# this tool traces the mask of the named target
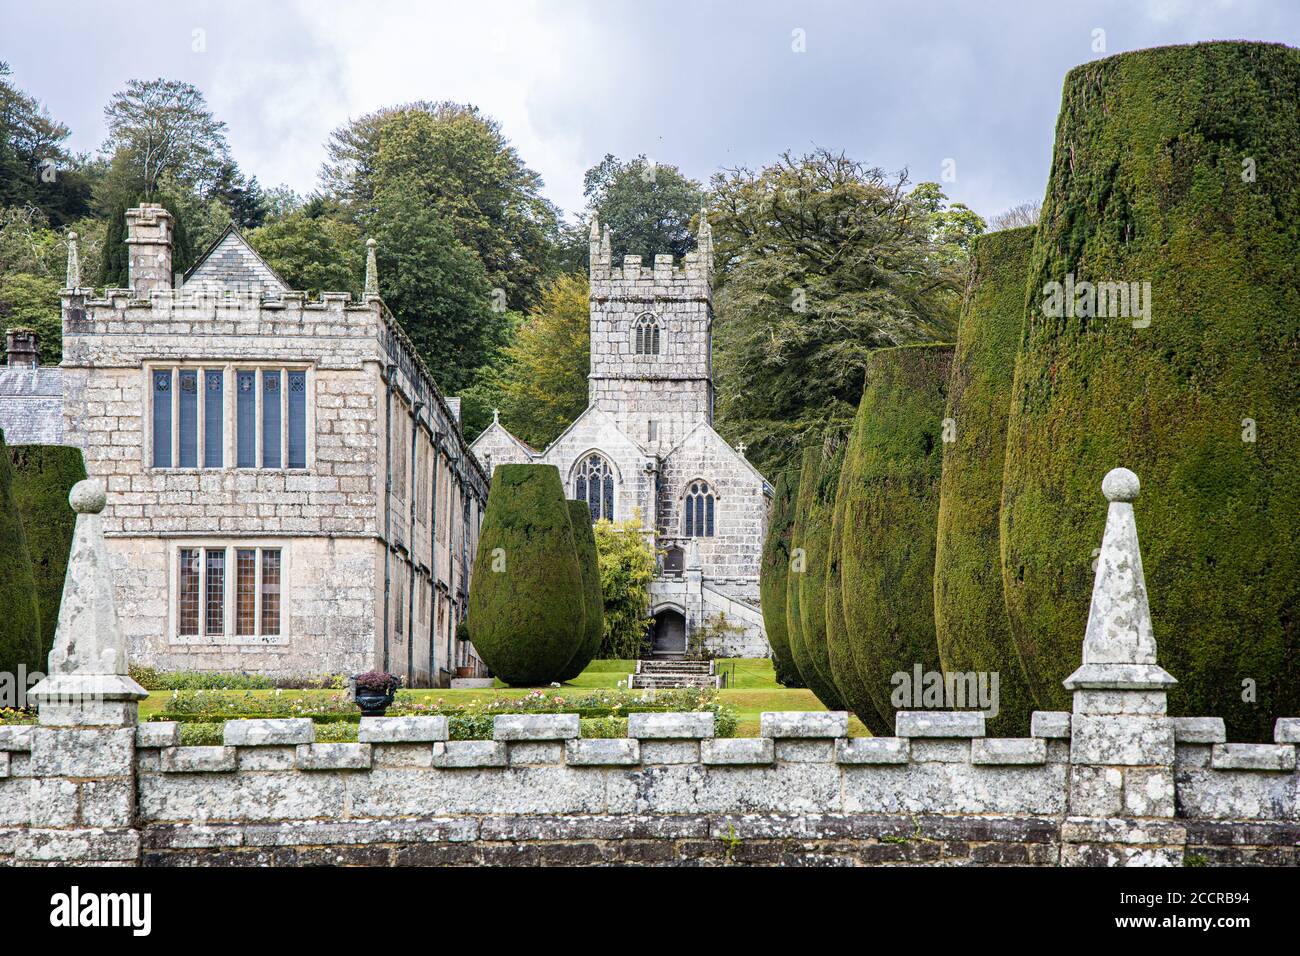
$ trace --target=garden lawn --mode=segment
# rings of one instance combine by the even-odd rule
[[[719,692],[719,702],[735,709],[739,716],[738,736],[759,736],[760,716],[763,711],[821,711],[826,709],[809,690],[783,688],[775,682],[770,659],[732,659],[717,661],[719,670],[729,673],[728,687]],[[540,688],[548,693],[562,696],[602,688],[613,689],[633,671],[634,662],[619,660],[596,660],[576,679],[557,688]],[[418,689],[401,692],[424,702],[432,703],[440,700],[446,705],[454,706],[467,704],[477,700],[488,701],[498,697],[521,697],[531,692],[529,688],[509,688],[500,685],[490,689]],[[277,690],[229,691],[231,697],[280,695],[286,699],[328,698],[339,690]],[[140,705],[140,717],[145,719],[162,711],[173,691],[154,691]],[[856,717],[850,717],[850,736],[870,735]]]

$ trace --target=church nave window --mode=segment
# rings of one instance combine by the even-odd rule
[[[575,499],[588,501],[593,522],[601,519],[614,520],[614,482],[612,468],[600,454],[592,453],[581,462],[576,472],[575,481]]]
[[[707,482],[697,481],[691,483],[685,498],[684,517],[684,532],[687,537],[710,537],[714,535],[715,523],[715,497]]]
[[[634,330],[634,352],[638,355],[658,355],[660,351],[660,326],[656,317],[648,313],[637,318]]]

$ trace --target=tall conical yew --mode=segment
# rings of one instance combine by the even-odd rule
[[[47,655],[53,644],[76,517],[67,499],[73,485],[87,477],[82,454],[79,448],[65,446],[19,445],[8,448],[12,471],[12,492],[26,535],[41,623],[40,656]]]
[[[469,605],[469,629],[475,647],[494,674],[512,686],[541,686],[557,680],[587,636],[583,576],[574,540],[572,521],[557,469],[553,465],[509,464],[495,467],[476,554]]]
[[[847,637],[860,679],[876,713],[857,704],[855,711],[868,726],[882,718],[892,726],[894,674],[939,670],[933,606],[934,545],[936,533],[944,408],[953,349],[947,345],[916,345],[877,350],[868,357],[865,388],[855,423],[855,443],[848,450],[838,506],[841,510],[841,600]]]
[[[584,639],[560,676],[560,681],[569,681],[581,674],[597,655],[603,638],[604,624],[603,599],[598,556],[595,538],[592,528],[590,505],[585,501],[569,500],[568,505],[578,558],[582,574],[585,623]]]
[[[1009,628],[1000,567],[999,517],[1008,413],[1034,229],[1026,227],[978,236],[971,245],[969,278],[958,327],[958,336],[948,391],[946,417],[950,430],[944,442],[934,577],[935,625],[940,658],[945,672],[974,672],[998,675],[997,715],[988,719],[988,733],[995,736],[1028,736],[1032,702]]]
[[[1031,297],[1012,390],[1001,520],[1003,573],[1012,633],[1038,706],[1062,709],[1070,700],[1060,682],[1078,665],[1105,511],[1096,507],[1096,488],[1108,470],[1122,465],[1139,475],[1144,492],[1135,504],[1160,661],[1179,681],[1169,692],[1170,714],[1223,716],[1232,739],[1270,740],[1275,718],[1300,711],[1300,293],[1300,50],[1274,44],[1217,42],[1137,51],[1083,64],[1066,76],[1049,181],[1030,269]]]
[[[827,465],[823,447],[819,446],[804,449],[791,542],[792,562],[787,585],[787,618],[792,656],[801,676],[808,687],[826,707],[832,710],[843,709],[843,703],[831,675],[825,646],[824,613],[820,588],[825,572],[826,544],[814,500],[818,495],[822,473]],[[805,600],[816,607],[806,614],[803,608]]]
[[[773,501],[760,566],[760,600],[766,635],[772,651],[775,675],[778,682],[787,687],[801,687],[805,686],[792,657],[786,619],[786,594],[790,565],[790,545],[799,476],[794,469],[788,468],[779,474],[775,483]]]
[[[16,675],[22,667],[30,671],[44,671],[49,648],[42,646],[38,604],[32,567],[25,534],[18,506],[12,492],[12,475],[9,452],[4,442],[4,433],[0,429],[0,672]]]

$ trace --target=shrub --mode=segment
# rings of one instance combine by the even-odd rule
[[[586,636],[582,574],[575,545],[571,519],[556,467],[549,465],[502,464],[495,469],[482,524],[471,586],[469,618],[475,647],[496,676],[511,686],[524,686],[553,683],[562,672]]]
[[[1067,74],[1048,186],[1030,268],[1031,297],[1015,371],[1001,515],[1002,567],[1012,632],[1038,706],[1062,709],[1070,700],[1060,682],[1079,664],[1093,581],[1092,554],[1101,542],[1106,510],[1099,483],[1113,466],[1132,468],[1144,486],[1135,506],[1160,662],[1180,681],[1169,693],[1170,714],[1223,716],[1232,739],[1270,739],[1274,717],[1300,712],[1300,364],[1297,360],[1300,290],[1300,51],[1273,44],[1221,42],[1142,50],[1088,63]],[[1150,282],[1151,322],[1043,314],[1044,285],[1073,276],[1075,282]],[[1243,701],[1245,680],[1258,696]]]
[[[579,648],[560,675],[559,681],[568,681],[579,676],[595,657],[600,648],[604,635],[604,616],[599,561],[595,537],[593,532],[589,505],[584,501],[570,500],[568,503],[582,579],[585,620],[584,639]]]
[[[790,545],[798,483],[798,472],[788,469],[778,475],[774,488],[774,497],[760,564],[760,604],[763,615],[766,636],[772,651],[776,681],[786,687],[805,687],[792,657],[786,619],[786,594],[790,565]]]
[[[832,710],[843,709],[843,704],[830,672],[824,642],[824,613],[818,600],[814,614],[806,614],[803,608],[804,599],[812,601],[814,589],[820,587],[825,567],[825,542],[816,539],[821,527],[815,514],[813,500],[817,497],[826,463],[822,447],[804,449],[791,542],[791,553],[795,558],[787,581],[787,627],[792,656],[801,676],[808,687],[823,704]],[[818,620],[823,623],[810,629],[808,625]],[[804,584],[805,579],[815,582],[811,587]]]
[[[640,512],[636,512],[631,520],[615,523],[602,519],[593,528],[598,550],[604,611],[604,636],[599,654],[600,658],[633,659],[641,657],[648,648],[649,600],[649,586],[655,575],[655,552],[642,533]]]
[[[67,499],[72,486],[87,477],[81,451],[77,448],[65,446],[19,445],[8,448],[13,472],[12,492],[26,533],[41,626],[41,646],[45,655],[52,649],[76,517]]]
[[[868,700],[851,701],[852,708],[868,727],[888,729],[893,723],[891,675],[921,666],[923,671],[938,670],[939,661],[934,626],[933,595],[934,550],[941,465],[941,431],[953,347],[944,345],[917,345],[878,350],[868,360],[867,381],[844,466],[846,472],[836,504],[841,511],[841,600],[847,642]]]
[[[1023,312],[1029,256],[1033,238],[1033,228],[1019,228],[977,237],[972,244],[970,274],[960,319],[945,416],[955,430],[943,447],[934,578],[935,624],[939,654],[944,672],[998,672],[998,714],[988,722],[990,736],[1027,736],[1032,702],[1009,628],[1000,572],[998,520],[1006,443],[1006,427],[1016,351]]]
[[[44,671],[49,648],[43,645],[34,576],[25,533],[17,501],[13,493],[10,457],[0,430],[0,672],[17,673],[21,667],[29,671]]]

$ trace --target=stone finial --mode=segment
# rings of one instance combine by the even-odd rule
[[[609,226],[605,224],[601,244],[600,257],[603,264],[607,266],[612,264],[612,257],[611,234]]]
[[[1106,689],[1157,690],[1177,682],[1157,662],[1156,648],[1132,502],[1137,498],[1140,486],[1137,476],[1126,468],[1115,468],[1106,475],[1101,487],[1110,504],[1101,548],[1096,563],[1096,573],[1082,655],[1082,666],[1063,682],[1067,689]]]
[[[711,266],[713,253],[711,225],[708,220],[706,208],[702,207],[700,211],[699,222],[697,233],[697,246],[702,260],[706,266]]]
[[[592,244],[597,244],[600,240],[600,233],[598,215],[593,212],[590,225],[589,240]]]
[[[93,478],[74,484],[68,500],[77,515],[67,568],[53,649],[49,654],[48,675],[28,693],[39,702],[91,699],[112,700],[144,699],[148,693],[128,676],[126,642],[117,618],[111,568],[100,516],[107,500],[103,485]]]
[[[493,410],[493,424],[500,425],[499,413],[499,409],[495,408]]]
[[[364,294],[366,298],[379,296],[377,272],[376,250],[377,242],[373,237],[366,240],[367,251],[366,258],[364,288]]]
[[[81,271],[77,243],[78,235],[74,232],[69,232],[67,238],[67,258],[65,288],[74,291],[80,288],[81,276]]]
[[[698,540],[695,536],[688,539],[685,556],[685,570],[698,570],[702,569],[702,562]]]

